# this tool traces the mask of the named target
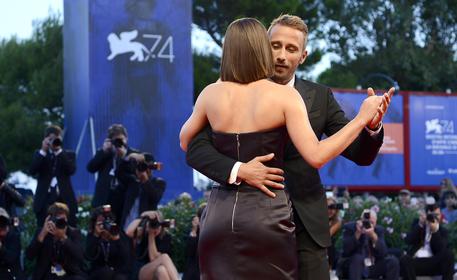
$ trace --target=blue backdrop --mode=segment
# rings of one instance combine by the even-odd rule
[[[411,168],[411,186],[417,186],[438,185],[441,179],[448,177],[457,182],[457,126],[457,97],[453,96],[420,96],[410,95],[410,102]]]
[[[381,186],[398,186],[404,184],[404,159],[403,150],[395,151],[382,150],[371,166],[365,166],[361,167],[341,156],[338,157],[325,165],[320,171],[323,184],[328,185],[337,185],[368,186],[372,185]],[[335,98],[338,102],[348,118],[351,119],[356,115],[362,102],[366,98],[366,94],[356,93],[348,93],[334,92]],[[388,113],[385,116],[383,122],[386,126],[391,125],[395,126],[394,130],[398,132],[403,121],[403,97],[397,95],[393,97]],[[384,139],[386,143],[386,138],[392,139],[387,130]],[[392,143],[393,146],[399,145],[404,143]]]
[[[180,150],[178,136],[181,125],[190,114],[192,109],[193,87],[191,44],[191,1],[183,0],[158,1],[152,0],[132,0],[112,1],[102,0],[80,1],[65,0],[65,23],[64,27],[66,55],[65,64],[65,99],[66,126],[67,130],[66,145],[74,150],[79,146],[78,161],[78,173],[73,177],[75,188],[78,193],[92,193],[94,185],[94,176],[87,173],[85,167],[93,152],[95,146],[98,150],[107,136],[106,130],[113,123],[121,123],[127,128],[129,145],[142,151],[154,153],[156,160],[164,162],[164,169],[155,174],[166,179],[168,186],[163,200],[169,200],[184,191],[193,193],[192,186],[192,173],[185,163],[185,154]],[[71,86],[79,83],[86,84],[86,88],[76,90]]]

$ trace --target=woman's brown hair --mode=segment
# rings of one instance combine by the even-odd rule
[[[252,18],[242,18],[232,22],[227,29],[224,40],[220,75],[222,81],[230,81],[245,84],[262,79],[272,77],[274,73],[274,62],[270,44],[265,27],[257,20]]]

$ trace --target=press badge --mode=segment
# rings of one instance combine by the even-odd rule
[[[66,273],[64,269],[63,269],[61,265],[57,264],[52,266],[51,267],[51,274],[55,274],[57,276],[62,276],[66,275]]]
[[[371,258],[365,258],[364,261],[365,266],[368,267],[372,266],[373,264]]]
[[[115,170],[113,169],[111,169],[109,173],[109,175],[114,176],[115,176]]]

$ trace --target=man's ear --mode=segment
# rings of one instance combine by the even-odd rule
[[[308,53],[306,49],[305,49],[302,54],[301,58],[300,59],[300,64],[303,64],[305,61],[308,55]]]

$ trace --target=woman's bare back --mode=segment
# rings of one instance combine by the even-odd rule
[[[215,131],[231,133],[242,133],[269,130],[286,124],[283,103],[287,102],[288,96],[294,89],[286,86],[277,84],[267,80],[261,80],[246,85],[229,82],[218,82],[208,86],[205,90],[205,108],[208,120],[213,130]]]

